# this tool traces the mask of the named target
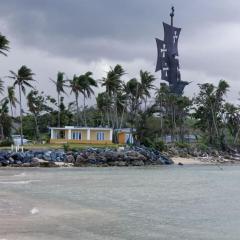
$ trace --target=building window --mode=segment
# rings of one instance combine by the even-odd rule
[[[72,134],[72,139],[75,140],[81,140],[81,132],[79,132],[73,131]]]
[[[63,130],[59,130],[56,134],[56,138],[59,139],[65,139],[65,131]]]
[[[104,132],[97,132],[97,140],[102,141],[100,140],[104,140]]]

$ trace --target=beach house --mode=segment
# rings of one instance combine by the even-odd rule
[[[136,129],[132,129],[132,130],[129,128],[124,128],[122,129],[115,129],[115,130],[117,134],[118,143],[121,144],[133,144],[134,142],[133,135],[132,133],[136,132]]]
[[[112,138],[113,132],[112,128],[92,127],[82,127],[67,126],[63,127],[50,127],[51,134],[50,143],[73,143],[92,144],[112,144]]]

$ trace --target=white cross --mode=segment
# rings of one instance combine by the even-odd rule
[[[167,71],[170,69],[167,67],[163,67],[163,71],[166,71],[165,74],[166,78],[168,76],[168,72]]]
[[[177,39],[178,39],[177,31],[174,31],[174,34],[173,39],[175,45]]]
[[[161,49],[161,53],[163,53],[163,58],[165,58],[165,54],[167,51],[166,46],[167,45],[163,44],[163,48]]]

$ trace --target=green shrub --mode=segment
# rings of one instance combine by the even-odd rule
[[[65,143],[64,145],[63,143],[63,148],[65,152],[67,152],[71,150],[70,147],[69,143]]]
[[[177,142],[175,144],[176,147],[181,148],[188,148],[191,146],[187,143]]]
[[[13,143],[13,141],[9,139],[7,139],[0,142],[0,147],[4,147],[11,146]]]
[[[166,150],[166,146],[164,142],[165,141],[157,141],[159,142],[155,142],[154,145],[155,149],[160,150],[158,151],[162,151]]]
[[[206,144],[202,143],[199,143],[195,146],[200,150],[206,152],[208,150],[208,146]]]
[[[154,142],[149,138],[148,137],[144,138],[144,141],[142,143],[143,145],[147,147],[154,148],[155,147]]]

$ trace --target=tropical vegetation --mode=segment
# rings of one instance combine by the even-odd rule
[[[125,128],[130,128],[134,136],[135,144],[141,144],[162,147],[162,142],[175,142],[179,143],[189,142],[191,137],[204,144],[225,150],[230,146],[240,146],[240,110],[239,105],[225,100],[230,87],[226,80],[220,80],[216,86],[210,83],[199,84],[199,93],[193,98],[171,94],[168,84],[162,83],[157,87],[155,76],[148,71],[140,70],[139,75],[134,78],[129,79],[126,71],[120,64],[109,68],[104,77],[97,80],[92,72],[74,74],[70,80],[63,71],[57,73],[56,80],[49,79],[49,84],[54,84],[57,98],[43,92],[39,92],[33,84],[38,84],[34,79],[35,75],[31,69],[24,65],[15,72],[11,70],[8,78],[14,82],[0,80],[0,141],[11,140],[11,134],[25,135],[33,141],[40,142],[49,140],[49,127],[70,125],[81,126],[108,126],[114,129]],[[9,42],[6,37],[0,34],[0,54],[6,57],[9,50]],[[19,105],[19,114],[16,113],[17,105]],[[88,104],[90,98],[96,98],[91,100],[91,104]],[[66,101],[66,97],[72,101]]]

